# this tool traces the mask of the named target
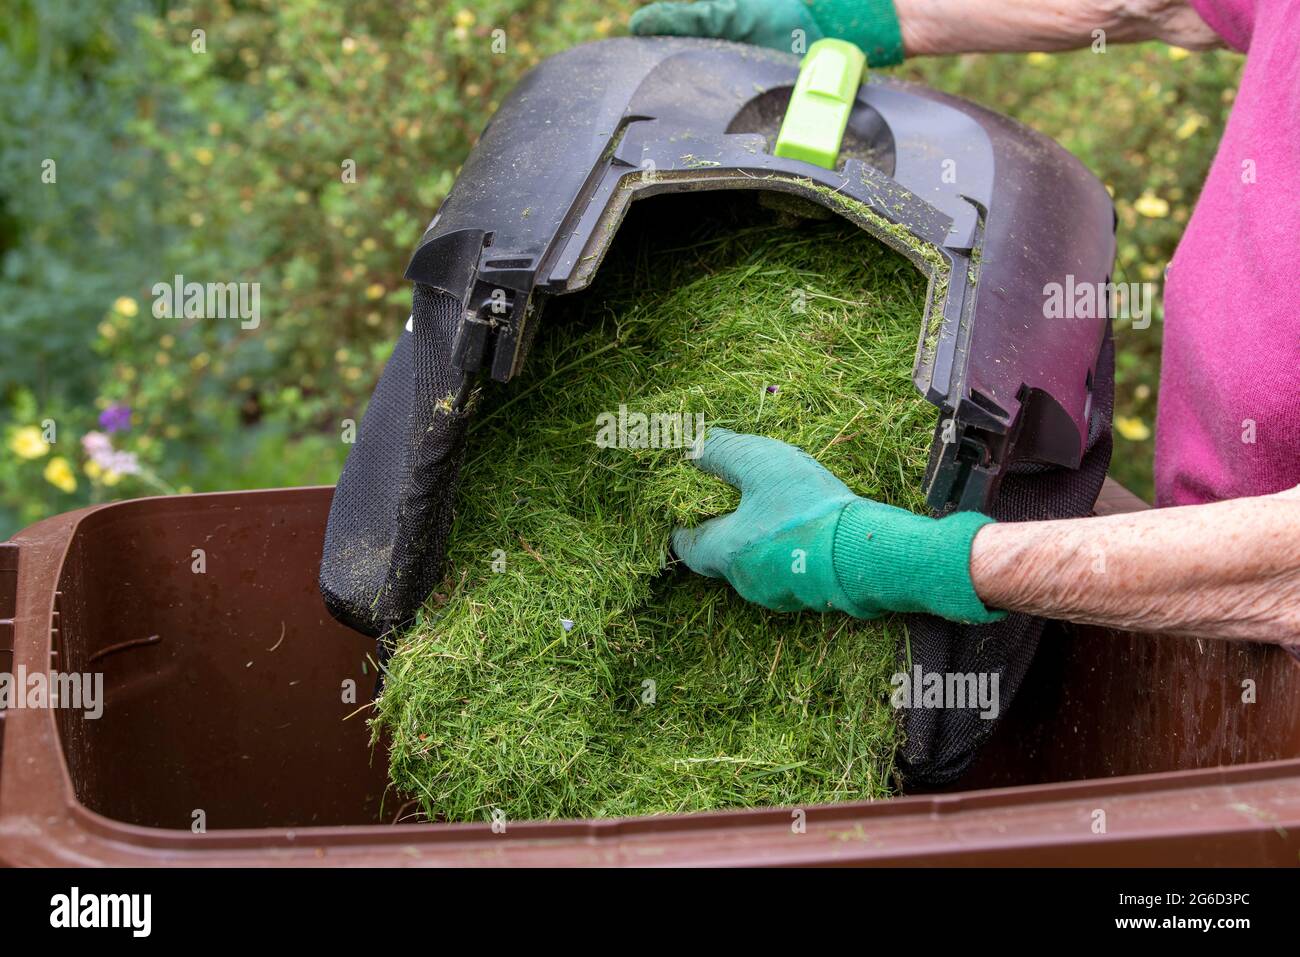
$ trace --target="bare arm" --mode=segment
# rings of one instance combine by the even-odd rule
[[[970,574],[978,595],[988,606],[1059,619],[1134,630],[1291,644],[1300,643],[1300,491],[1299,487],[1272,495],[1102,517],[1056,521],[996,524],[982,528],[973,541]]]
[[[1185,0],[894,0],[908,56],[980,52],[1021,51],[1058,51],[1085,47],[1094,42],[1094,30],[1103,30],[1108,43],[1160,40],[1190,49],[1205,49],[1220,45],[1217,36]]]

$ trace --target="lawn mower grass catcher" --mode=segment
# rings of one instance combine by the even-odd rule
[[[1003,715],[1035,651],[1042,622],[1017,614],[990,626],[963,626],[921,616],[875,624],[833,615],[770,615],[679,569],[657,573],[671,525],[732,507],[731,493],[692,471],[678,450],[600,449],[593,412],[702,412],[707,422],[797,441],[861,493],[936,513],[977,508],[1005,521],[1081,516],[1091,510],[1109,462],[1113,357],[1105,313],[1045,319],[1047,286],[1106,284],[1114,255],[1114,214],[1106,191],[1080,164],[1049,140],[987,110],[921,87],[873,78],[859,88],[780,53],[722,42],[655,37],[599,41],[550,58],[527,75],[501,105],[414,253],[406,275],[415,283],[412,314],[377,387],[333,499],[321,569],[321,590],[334,617],[381,640],[381,656],[437,589],[438,593],[396,660],[378,723],[394,736],[394,779],[433,815],[461,819],[510,802],[514,817],[618,814],[764,803],[798,803],[886,793],[892,756],[887,676],[893,670],[998,675]],[[619,290],[646,298],[635,277],[617,280],[605,315],[591,303],[538,340],[546,301],[590,285],[633,201],[672,193],[681,224],[679,258],[692,257],[714,283],[685,305],[670,300],[692,281],[672,257],[656,256],[652,281],[665,289],[654,314],[639,312]],[[996,723],[971,708],[904,709],[898,763],[904,784],[945,784],[963,771]],[[775,148],[797,78],[800,92],[843,99],[848,121],[833,169]],[[547,501],[561,475],[574,483],[571,537],[561,515],[540,526],[521,482],[493,470],[506,459],[535,472],[547,447],[557,453]],[[786,676],[804,703],[759,727],[777,705],[753,690]],[[712,391],[653,343],[682,340],[720,386]],[[876,239],[921,271],[914,298]],[[704,203],[699,193],[748,190],[764,203]],[[754,305],[770,302],[770,347],[764,364]],[[593,475],[613,469],[609,505],[602,513]],[[590,608],[618,614],[571,616],[585,574]],[[815,220],[814,211],[836,213],[868,236]],[[546,569],[549,578],[511,579],[525,560]],[[733,236],[700,233],[699,216],[720,220]],[[792,312],[789,299],[799,290],[814,315]],[[687,662],[681,636],[697,636],[699,655]],[[623,775],[605,788],[586,787],[597,774]],[[752,646],[710,639],[753,632]],[[754,210],[785,209],[775,228]],[[546,536],[550,555],[518,530]]]

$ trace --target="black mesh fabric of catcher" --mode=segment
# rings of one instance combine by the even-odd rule
[[[1077,470],[1031,463],[1011,464],[987,513],[1000,521],[1037,521],[1090,515],[1108,470],[1112,444],[1113,343],[1108,330],[1098,365],[1087,450]],[[987,625],[963,625],[924,615],[909,616],[908,625],[913,667],[931,674],[998,675],[1001,708],[1012,701],[1033,659],[1045,621],[1025,614],[1012,614],[1002,621]],[[899,763],[905,777],[931,786],[951,783],[969,766],[981,745],[990,737],[998,721],[984,716],[980,707],[936,709],[911,708],[904,711],[904,740]]]
[[[451,529],[456,485],[463,453],[468,413],[463,407],[463,391],[469,379],[449,363],[450,348],[463,310],[457,300],[425,285],[415,286],[410,329],[401,336],[376,387],[335,492],[326,533],[320,581],[329,610],[338,620],[363,633],[382,636],[409,620],[439,580]]]
[[[324,546],[319,584],[333,616],[380,641],[381,661],[391,632],[409,622],[442,578],[475,381],[509,382],[523,365],[546,299],[588,286],[632,201],[661,193],[694,190],[770,190],[800,197],[844,216],[910,259],[929,279],[929,304],[919,334],[912,381],[938,412],[923,489],[933,513],[979,508],[1006,522],[1089,514],[1109,464],[1114,355],[1104,303],[1049,319],[1043,304],[1051,287],[1106,289],[1114,256],[1114,211],[1103,185],[1057,144],[993,112],[926,88],[873,77],[857,90],[836,169],[773,155],[772,146],[800,66],[794,56],[722,42],[671,38],[619,38],[577,47],[539,64],[505,99],[422,238],[406,272],[414,284],[412,313],[376,388],[334,496]],[[972,628],[915,615],[909,622],[910,664],[926,672],[998,674],[1003,715],[1035,652],[1043,622],[1017,614],[993,625]],[[913,710],[905,710],[902,768],[907,783],[944,784],[961,774],[997,724],[974,709]]]

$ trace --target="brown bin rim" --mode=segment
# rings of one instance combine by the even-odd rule
[[[765,808],[621,819],[510,822],[501,834],[488,823],[372,825],[224,830],[200,834],[128,824],[103,816],[79,804],[66,763],[52,709],[13,711],[6,716],[0,762],[0,864],[71,865],[403,865],[791,865],[802,864],[1011,865],[1296,864],[1300,857],[1300,758],[1204,769],[790,808]],[[46,519],[13,536],[19,552],[13,660],[34,667],[49,660],[56,585],[72,540],[85,521],[121,510],[160,507],[170,511],[208,505],[268,504],[268,499],[331,495],[331,486],[140,498],[97,505]],[[1100,797],[1113,824],[1106,834],[1093,834],[1089,824]],[[802,812],[803,832],[792,826]]]

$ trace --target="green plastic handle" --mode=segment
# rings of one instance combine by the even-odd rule
[[[774,155],[804,161],[829,169],[835,168],[843,136],[866,65],[866,57],[860,48],[847,41],[827,37],[812,44],[805,55],[776,143]]]

